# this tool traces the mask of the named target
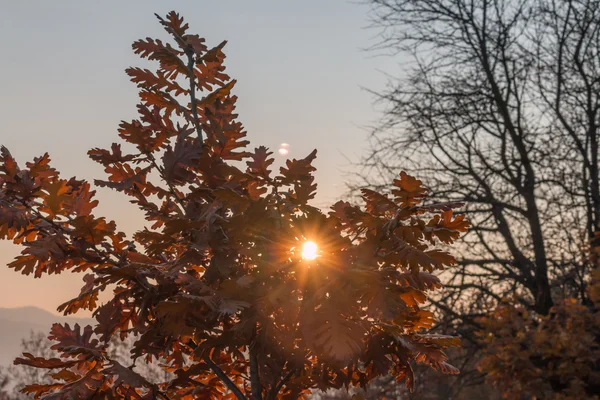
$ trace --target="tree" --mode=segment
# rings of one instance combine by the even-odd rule
[[[384,28],[380,48],[395,51],[413,60],[404,77],[392,81],[380,98],[388,107],[382,124],[373,133],[373,150],[364,161],[367,177],[386,177],[398,166],[417,172],[432,190],[432,198],[438,201],[464,201],[473,227],[463,239],[458,267],[445,273],[443,280],[451,290],[433,301],[447,316],[445,326],[452,326],[473,344],[478,342],[479,317],[488,316],[505,298],[514,299],[514,304],[541,318],[551,314],[552,306],[573,298],[588,307],[593,307],[588,290],[592,265],[586,251],[600,223],[600,199],[598,165],[598,147],[600,115],[600,2],[593,0],[371,0],[375,24]]]
[[[0,400],[12,400],[10,395],[8,391],[8,387],[10,382],[8,377],[2,369],[0,369]]]
[[[522,306],[509,303],[499,306],[491,317],[482,320],[483,328],[479,333],[485,345],[483,349],[484,356],[479,368],[487,374],[487,380],[501,391],[505,398],[517,400],[525,398],[564,399],[595,399],[600,391],[600,346],[598,340],[600,333],[600,313],[597,308],[591,309],[572,299],[567,299],[555,305],[548,316],[539,316],[528,311]]]
[[[15,363],[53,370],[53,385],[28,385],[23,391],[47,399],[90,398],[163,399],[222,398],[251,399],[300,398],[312,390],[364,384],[388,372],[413,387],[412,362],[424,363],[444,373],[457,373],[442,350],[460,344],[454,337],[421,333],[433,324],[432,314],[421,308],[427,293],[442,286],[433,272],[456,262],[444,248],[464,233],[470,224],[451,210],[459,204],[423,204],[428,194],[420,181],[402,172],[387,195],[364,189],[364,208],[338,201],[327,215],[307,203],[315,196],[314,166],[315,151],[302,160],[288,160],[278,175],[271,174],[272,154],[263,146],[248,152],[246,134],[234,113],[236,97],[230,94],[235,83],[224,73],[224,42],[210,50],[199,36],[187,33],[188,25],[173,11],[164,18],[158,17],[174,44],[148,38],[133,43],[134,53],[160,64],[157,71],[130,67],[126,72],[140,89],[139,119],[120,124],[119,135],[126,145],[115,143],[108,149],[91,149],[88,156],[104,166],[109,179],[94,181],[97,186],[118,190],[144,211],[149,225],[129,239],[110,221],[92,214],[97,203],[90,182],[61,178],[46,154],[20,167],[5,147],[0,155],[0,236],[24,247],[22,252],[8,267],[35,277],[67,271],[86,272],[81,293],[58,308],[67,315],[82,309],[93,310],[97,325],[84,327],[54,324],[49,335],[60,357],[47,359],[26,353]],[[106,347],[113,336],[138,336],[130,351],[133,364],[129,367],[112,358]],[[153,383],[136,372],[136,364],[164,359],[163,368],[175,377]],[[318,257],[302,257],[302,246],[310,240],[318,244]],[[112,299],[99,305],[98,294],[112,289]]]
[[[7,400],[23,400],[31,397],[20,393],[20,389],[32,382],[37,382],[43,384],[47,384],[51,382],[51,378],[46,375],[45,371],[21,365],[12,365],[7,368],[0,370],[0,381],[5,382],[3,393]],[[21,351],[24,353],[36,354],[37,356],[50,359],[59,355],[50,348],[51,344],[46,335],[40,332],[31,331],[29,337],[21,339]]]
[[[540,316],[508,301],[498,307],[492,316],[481,320],[483,328],[478,334],[485,345],[480,369],[486,372],[488,381],[501,390],[505,398],[518,400],[524,398],[570,399],[574,400],[587,398],[596,399],[600,390],[600,340],[600,269],[597,264],[600,253],[600,247],[596,247],[592,254],[592,261],[596,266],[592,274],[589,290],[589,296],[594,306],[585,305],[573,298],[565,299],[553,306],[548,316]]]

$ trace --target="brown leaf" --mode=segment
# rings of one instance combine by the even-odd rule
[[[168,183],[181,184],[193,180],[197,175],[192,171],[202,156],[203,151],[202,147],[199,143],[186,140],[180,137],[177,141],[173,149],[169,147],[164,154],[163,158],[164,170],[164,178]]]
[[[416,205],[426,197],[427,189],[423,187],[421,181],[409,175],[402,171],[400,174],[400,179],[393,180],[393,183],[396,188],[391,191],[395,196],[395,201],[403,207],[407,207]]]
[[[155,397],[156,395],[156,387],[148,381],[148,380],[132,370],[121,365],[118,361],[112,360],[110,364],[102,370],[103,374],[114,376],[115,378],[113,384],[115,386],[125,385],[131,388],[141,388],[143,387],[150,388]]]
[[[44,191],[41,196],[43,200],[44,206],[40,208],[40,211],[47,213],[52,218],[63,211],[63,204],[69,201],[68,193],[70,189],[67,185],[67,181],[62,179],[54,179],[51,181],[46,181],[42,187]]]
[[[363,337],[365,333],[364,329],[357,323],[346,318],[337,311],[334,307],[328,306],[324,306],[316,311],[308,311],[301,313],[300,320],[300,328],[306,341],[308,346],[317,354],[334,362],[343,364],[348,362],[359,354],[363,347]]]
[[[104,350],[106,346],[102,344],[96,339],[92,339],[93,329],[90,325],[86,326],[82,333],[79,324],[75,324],[73,328],[66,324],[62,325],[55,322],[52,327],[49,339],[58,342],[50,348],[61,352],[65,356],[82,356],[86,358],[90,358],[102,359]]]
[[[29,353],[23,353],[24,358],[17,358],[13,361],[15,365],[26,365],[38,368],[46,368],[50,369],[59,368],[65,368],[70,367],[78,363],[78,360],[69,360],[67,361],[56,358],[52,358],[48,359],[41,357],[36,357]]]
[[[255,148],[254,153],[250,153],[250,160],[246,162],[248,168],[247,172],[254,175],[267,179],[269,178],[270,174],[269,166],[274,162],[274,158],[269,158],[273,153],[269,151],[266,147],[262,146]]]

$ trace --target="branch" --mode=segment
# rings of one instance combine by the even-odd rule
[[[209,355],[203,357],[204,361],[211,369],[221,380],[228,388],[237,398],[239,400],[247,400],[246,396],[240,390],[223,371],[219,366],[212,361]]]
[[[159,391],[156,393],[161,397],[166,400],[171,400],[166,393]]]
[[[195,82],[194,67],[195,63],[194,58],[194,52],[191,47],[187,47],[185,52],[188,58],[188,64],[190,87],[191,108],[194,120],[194,123],[200,144],[203,144],[202,132],[200,126],[198,114],[197,109],[197,100],[195,94],[196,85]]]
[[[191,107],[194,120],[194,124],[198,135],[198,139],[201,144],[203,143],[202,134],[199,122],[199,118],[197,112],[197,100],[195,94],[196,87],[195,83],[194,64],[195,64],[194,57],[195,54],[193,48],[188,44],[186,40],[182,37],[174,30],[171,27],[161,16],[155,13],[155,15],[168,32],[173,35],[176,40],[182,48],[185,48],[185,53],[188,59],[188,62],[187,66],[189,74],[190,89]]]
[[[249,346],[250,372],[251,389],[252,395],[252,400],[262,400],[262,387],[259,374],[259,368],[257,356],[256,351],[256,341]]]
[[[449,307],[446,306],[441,302],[430,299],[430,302],[445,313],[465,322],[466,323],[473,326],[477,329],[482,329],[482,325],[477,322],[475,317],[468,315],[462,315],[456,312]]]
[[[295,369],[292,369],[284,376],[276,386],[272,387],[267,397],[267,400],[275,400],[279,392],[282,388],[287,382],[293,376],[296,371]]]

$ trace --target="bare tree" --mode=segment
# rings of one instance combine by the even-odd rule
[[[600,221],[600,195],[598,169],[598,148],[600,96],[600,1],[504,0],[372,0],[374,21],[384,29],[380,48],[391,49],[411,58],[415,62],[379,96],[389,106],[383,123],[373,134],[373,151],[364,161],[367,185],[399,168],[418,170],[439,200],[465,202],[474,228],[465,238],[464,258],[448,279],[449,294],[438,303],[463,310],[458,316],[463,320],[473,320],[483,305],[492,305],[508,293],[516,294],[523,304],[546,315],[556,297],[568,295],[587,301],[586,289],[589,264],[581,251],[592,237]]]
[[[12,400],[12,397],[10,393],[10,387],[9,389],[10,382],[9,378],[4,368],[0,367],[0,400]]]
[[[477,319],[508,296],[540,314],[546,315],[555,302],[564,297],[574,297],[591,306],[587,289],[592,266],[586,253],[600,222],[600,197],[598,163],[600,92],[600,0],[367,0],[371,4],[373,25],[382,29],[381,41],[375,48],[400,56],[404,63],[400,77],[391,78],[386,91],[376,94],[386,109],[382,123],[373,130],[371,152],[363,159],[364,173],[357,186],[377,187],[400,169],[414,171],[431,189],[436,200],[465,202],[473,228],[465,238],[459,267],[446,272],[444,283],[449,290],[435,302],[444,318],[439,329],[457,331],[467,341],[466,346],[476,346]],[[466,365],[475,365],[474,359],[466,360]],[[478,353],[466,351],[476,358]]]
[[[19,392],[23,387],[34,379],[36,382],[45,383],[51,383],[52,380],[47,376],[45,371],[30,367],[12,365],[8,367],[0,369],[0,396],[0,400],[23,400],[32,398],[34,397]],[[58,354],[50,348],[52,344],[47,338],[47,335],[41,332],[31,331],[28,337],[21,340],[21,352],[33,354],[49,358],[56,357]]]

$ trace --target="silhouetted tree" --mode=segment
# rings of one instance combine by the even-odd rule
[[[414,55],[415,65],[381,97],[390,105],[383,125],[373,133],[374,148],[364,164],[381,175],[400,165],[419,169],[433,189],[433,196],[446,201],[468,202],[465,212],[472,216],[474,228],[464,239],[470,254],[460,261],[462,268],[455,269],[454,289],[444,300],[444,304],[456,303],[467,292],[483,301],[498,300],[503,293],[519,291],[521,303],[545,315],[553,304],[552,297],[568,293],[585,300],[589,264],[581,250],[593,235],[600,218],[600,194],[598,186],[598,113],[600,106],[599,1],[567,2],[494,0],[486,1],[449,0],[399,1],[375,0],[375,20],[386,27],[383,46]]]
[[[532,0],[371,0],[373,22],[382,29],[382,39],[376,48],[400,54],[404,61],[411,60],[398,79],[394,79],[379,97],[387,107],[384,120],[372,133],[372,151],[364,160],[364,186],[385,187],[375,182],[401,167],[416,171],[432,189],[434,198],[440,201],[466,202],[465,212],[473,223],[473,229],[464,238],[464,251],[457,267],[447,272],[444,282],[450,289],[434,303],[446,314],[445,327],[453,327],[465,338],[477,341],[472,332],[479,327],[477,318],[484,315],[508,295],[521,306],[540,315],[547,315],[554,303],[572,297],[591,308],[588,289],[591,266],[587,250],[600,221],[600,196],[598,166],[600,91],[600,2],[595,0],[570,1]]]

